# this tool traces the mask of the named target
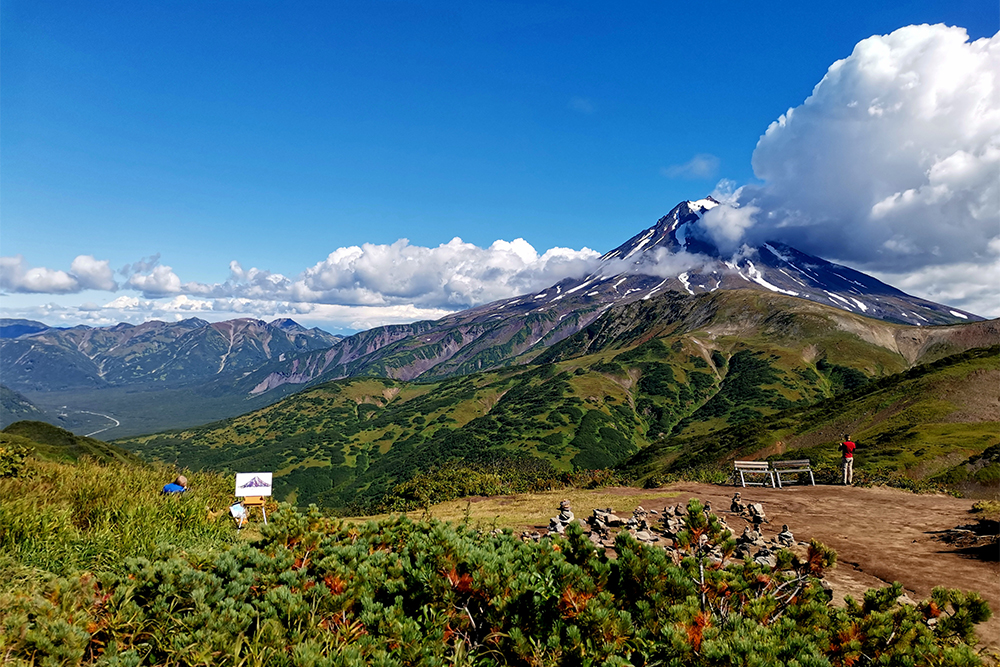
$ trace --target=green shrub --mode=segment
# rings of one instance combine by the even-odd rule
[[[470,496],[490,496],[537,492],[560,488],[593,488],[626,483],[626,477],[614,471],[605,469],[558,472],[548,462],[528,456],[494,455],[485,459],[449,463],[418,474],[405,482],[396,485],[373,504],[354,508],[363,513],[405,512],[442,502]]]
[[[226,665],[683,665],[788,664],[809,665],[887,664],[979,665],[973,628],[991,614],[978,595],[938,589],[920,606],[899,604],[900,585],[867,592],[859,603],[849,598],[845,609],[831,607],[817,577],[836,560],[833,553],[816,542],[802,559],[783,550],[777,569],[731,559],[734,541],[717,519],[692,500],[678,542],[683,556],[678,564],[663,550],[639,544],[626,533],[619,534],[612,559],[593,546],[574,524],[565,536],[524,543],[509,533],[481,533],[466,527],[400,518],[354,526],[282,506],[256,545],[237,545],[223,551],[163,549],[151,557],[132,559],[123,572],[99,580],[87,574],[53,580],[43,592],[12,596],[0,610],[0,639],[10,658],[35,664]]]
[[[0,478],[9,477],[19,477],[24,469],[29,450],[25,445],[19,442],[20,438],[4,434],[0,434]]]

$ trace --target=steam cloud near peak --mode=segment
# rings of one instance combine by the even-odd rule
[[[989,263],[997,259],[995,239],[1000,238],[1000,35],[970,42],[964,28],[920,24],[861,41],[848,58],[835,62],[802,105],[789,110],[769,126],[753,153],[753,170],[764,185],[743,187],[735,193],[740,209],[714,209],[706,215],[706,224],[717,240],[732,243],[735,236],[754,243],[773,237],[805,251],[866,268],[892,272],[915,271],[931,266],[965,262]]]

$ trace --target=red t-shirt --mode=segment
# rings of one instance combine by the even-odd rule
[[[856,447],[855,443],[851,441],[846,441],[841,443],[840,448],[844,458],[853,458],[853,453]]]

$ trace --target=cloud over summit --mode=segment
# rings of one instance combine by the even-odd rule
[[[750,238],[777,237],[802,250],[886,271],[908,271],[957,262],[989,262],[995,258],[987,247],[1000,233],[1000,37],[970,41],[964,29],[939,25],[916,25],[860,41],[850,56],[834,63],[803,104],[789,110],[769,126],[753,153],[753,169],[764,185],[745,187],[739,194],[740,203],[757,205],[762,212],[747,233]]]

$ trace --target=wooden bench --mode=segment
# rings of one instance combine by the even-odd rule
[[[778,488],[783,488],[781,475],[796,474],[808,472],[811,484],[815,487],[815,482],[811,464],[809,459],[801,460],[774,461],[771,463],[773,475],[777,480]]]
[[[768,481],[773,489],[775,485],[773,473],[766,461],[734,461],[734,484],[735,486],[737,474],[743,487],[749,486],[766,486]],[[762,475],[761,481],[747,481],[746,475]]]

